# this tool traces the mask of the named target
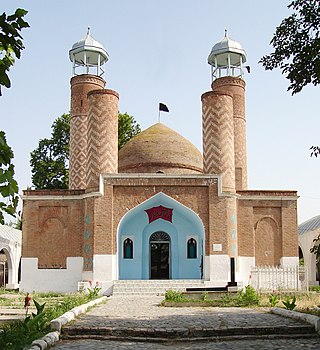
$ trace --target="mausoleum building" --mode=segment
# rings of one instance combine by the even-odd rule
[[[70,165],[68,190],[25,190],[23,198],[23,237],[21,289],[41,291],[75,291],[80,281],[100,281],[105,292],[116,280],[198,280],[212,286],[224,286],[234,280],[240,284],[248,284],[252,267],[264,265],[298,265],[297,191],[248,190],[247,185],[247,162],[244,64],[247,56],[240,44],[226,36],[212,48],[208,61],[212,68],[212,88],[201,96],[202,108],[203,147],[202,153],[189,141],[160,122],[151,126],[130,140],[122,149],[118,152],[118,92],[105,88],[106,82],[101,76],[102,66],[109,59],[106,50],[88,33],[85,39],[72,46],[70,56],[74,69],[71,85]]]

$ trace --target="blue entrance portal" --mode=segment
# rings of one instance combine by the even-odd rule
[[[129,211],[122,219],[118,228],[118,247],[119,279],[201,279],[202,274],[201,267],[204,256],[204,228],[199,216],[190,209],[168,196],[162,193],[158,194]]]

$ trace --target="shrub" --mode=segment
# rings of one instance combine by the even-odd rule
[[[244,291],[242,290],[238,292],[238,298],[237,296],[239,306],[243,306],[258,305],[260,300],[260,298],[259,296],[253,287],[249,285],[247,285]]]

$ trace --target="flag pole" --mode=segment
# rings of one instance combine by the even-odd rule
[[[160,122],[160,110],[159,108],[158,119],[159,124]]]

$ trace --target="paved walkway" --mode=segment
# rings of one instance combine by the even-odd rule
[[[226,331],[234,329],[247,329],[257,327],[273,328],[290,327],[297,329],[297,325],[301,330],[306,324],[255,309],[235,308],[210,308],[206,307],[172,308],[157,306],[164,297],[150,296],[113,296],[106,304],[96,307],[79,318],[71,327],[82,335],[81,330],[97,328],[108,329],[131,328],[143,330],[145,329],[159,331],[169,332],[173,329],[179,330],[188,329],[198,330],[208,329],[222,331]],[[54,350],[70,350],[75,349],[79,350],[108,349],[160,349],[208,349],[293,349],[315,349],[319,350],[320,338],[300,338],[294,339],[252,339],[227,341],[195,343],[191,341],[165,344],[143,342],[99,340],[86,339],[76,340],[66,340],[54,347]]]

